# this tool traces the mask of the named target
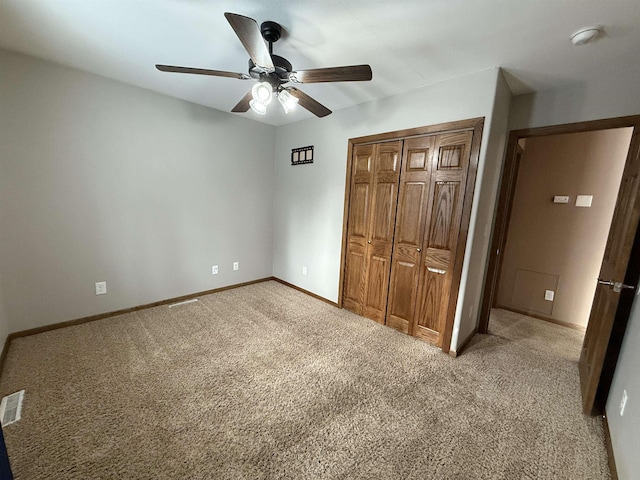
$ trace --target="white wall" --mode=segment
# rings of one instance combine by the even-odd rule
[[[483,169],[478,171],[474,209],[472,213],[467,246],[462,274],[463,281],[461,284],[451,345],[453,351],[471,335],[478,325],[478,318],[486,271],[489,246],[507,138],[507,129],[510,105],[512,98],[511,92],[501,72],[497,80],[495,99],[489,124],[484,125],[488,132],[488,138],[486,142],[486,159]]]
[[[497,84],[502,81],[499,69],[489,69],[411,92],[338,111],[323,119],[313,119],[277,128],[276,146],[276,177],[274,231],[274,276],[334,301],[338,299],[339,278],[348,139],[363,136],[477,117],[486,117],[480,156],[477,185],[472,216],[473,225],[478,214],[478,202],[482,195],[481,182],[486,165],[490,164],[492,183],[494,168],[499,168],[502,158],[497,145],[504,137],[504,132],[493,138],[490,136]],[[314,163],[309,165],[290,166],[291,148],[314,145]],[[478,240],[470,233],[467,253],[472,252],[465,262],[476,261],[484,255],[481,244],[471,245]],[[462,284],[473,283],[470,295],[475,296],[482,278],[474,278],[468,282],[469,267],[465,266]],[[489,204],[496,191],[489,187],[485,203]],[[302,276],[302,266],[307,266],[308,276]],[[490,145],[492,156],[486,154]],[[478,270],[484,274],[483,265]]]
[[[606,407],[607,415],[611,436],[617,470],[620,480],[630,480],[636,478],[640,469],[640,456],[638,456],[638,446],[640,438],[640,377],[638,373],[638,365],[640,365],[640,350],[638,346],[640,342],[640,297],[636,296],[631,313],[612,385]],[[626,388],[628,398],[623,417],[619,416],[619,407],[622,394]]]
[[[605,83],[590,83],[564,89],[514,97],[511,110],[509,130],[512,130],[570,123],[640,114],[640,84],[636,75],[629,75],[610,79]]]
[[[266,125],[39,60],[0,50],[0,285],[10,332],[139,305],[272,275],[272,240],[275,128]],[[94,290],[95,281],[107,281],[108,294],[96,297]],[[220,275],[211,276],[211,265],[219,264]],[[232,273],[231,263],[239,260],[240,270]]]

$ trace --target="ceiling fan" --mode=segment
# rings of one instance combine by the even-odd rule
[[[248,73],[237,73],[233,72],[156,64],[156,69],[166,72],[184,73],[234,78],[244,80],[255,79],[259,80],[231,111],[236,112],[245,112],[251,109],[262,115],[266,114],[267,105],[271,102],[273,95],[277,97],[286,114],[298,104],[320,118],[333,112],[294,86],[284,86],[288,83],[300,84],[308,83],[355,81],[368,81],[372,79],[372,71],[370,65],[357,65],[294,71],[290,62],[284,58],[273,54],[273,44],[281,37],[282,29],[278,23],[270,21],[263,22],[259,27],[254,19],[245,16],[226,12],[225,16],[250,56]]]

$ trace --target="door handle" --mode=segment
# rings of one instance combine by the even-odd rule
[[[417,252],[421,252],[421,248],[417,248]]]
[[[371,244],[371,240],[367,240],[369,241],[366,243]]]
[[[446,272],[446,270],[432,267],[427,267],[427,270],[432,273],[441,274],[445,274]]]
[[[627,285],[621,282],[616,282],[609,280],[604,280],[599,278],[597,283],[606,286],[613,287],[613,292],[617,293],[621,292],[624,289],[635,289],[635,286],[631,285]]]

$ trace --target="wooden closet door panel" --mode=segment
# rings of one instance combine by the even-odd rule
[[[407,139],[404,145],[393,252],[386,324],[405,333],[411,333],[415,309],[420,269],[421,250],[423,241],[431,167],[431,158],[435,141],[435,136]]]
[[[345,277],[343,289],[343,306],[359,314],[363,313],[364,294],[367,265],[367,240],[369,235],[371,199],[371,188],[373,179],[372,168],[374,145],[355,146],[352,159],[351,186],[349,201],[349,207],[347,233],[347,249],[345,261]]]
[[[456,256],[465,253],[456,251],[461,224],[466,182],[470,158],[470,150],[473,133],[469,131],[437,135],[435,142],[429,193],[427,204],[427,217],[418,291],[417,314],[414,321],[414,334],[441,347],[441,335],[447,318],[453,273]]]
[[[367,270],[365,275],[364,300],[363,315],[380,323],[384,323],[387,309],[388,290],[397,206],[398,184],[400,176],[402,141],[376,144],[374,150],[373,173],[369,234],[367,241]]]

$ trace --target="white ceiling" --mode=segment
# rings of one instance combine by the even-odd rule
[[[270,19],[281,24],[286,32],[274,46],[274,52],[288,59],[296,70],[369,63],[373,71],[373,81],[365,82],[302,85],[298,87],[333,111],[372,100],[397,94],[491,67],[502,67],[514,95],[579,85],[589,80],[602,81],[612,77],[634,75],[640,82],[640,1],[594,0],[286,0],[0,0],[0,46],[227,112],[248,92],[251,82],[234,79],[158,72],[153,66],[157,63],[242,72],[246,72],[248,56],[223,14],[227,11],[248,16],[260,22]],[[287,116],[273,104],[264,118],[250,111],[242,115],[276,126],[312,117],[310,113],[300,108]],[[575,48],[568,39],[575,30],[592,25],[602,26],[606,34],[593,43]]]

